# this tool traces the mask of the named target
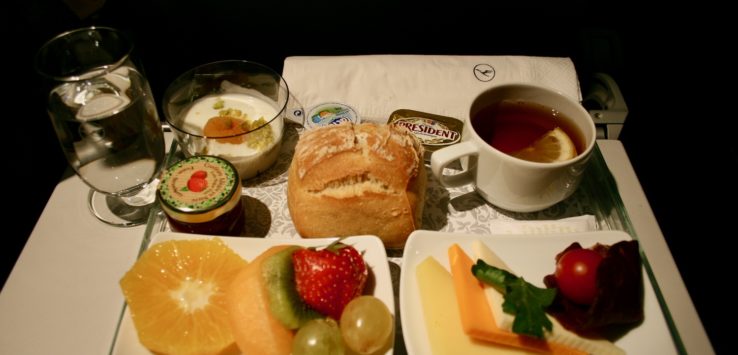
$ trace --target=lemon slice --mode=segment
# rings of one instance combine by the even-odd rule
[[[511,154],[516,157],[522,159],[537,162],[560,162],[575,158],[578,154],[574,144],[570,138],[561,128],[557,127],[543,135],[529,146]]]

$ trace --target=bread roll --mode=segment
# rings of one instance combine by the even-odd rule
[[[296,146],[288,177],[288,208],[299,235],[309,238],[360,235],[368,234],[380,237],[387,248],[402,248],[410,232],[420,227],[427,179],[423,160],[423,149],[415,137],[404,128],[382,124],[352,124],[347,123],[310,130],[303,134]]]

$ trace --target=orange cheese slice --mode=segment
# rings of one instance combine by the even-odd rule
[[[555,354],[578,355],[586,355],[586,352],[554,342],[534,338],[500,329],[497,325],[486,297],[482,283],[475,278],[471,272],[473,262],[458,244],[453,244],[448,251],[449,261],[458,303],[463,330],[466,334],[475,339],[514,347],[526,350]]]

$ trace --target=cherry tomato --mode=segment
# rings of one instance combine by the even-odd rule
[[[589,249],[574,249],[567,252],[559,258],[556,267],[555,275],[559,290],[563,296],[572,301],[579,304],[588,305],[592,304],[597,292],[596,278],[597,280],[597,269],[603,258],[599,253]]]

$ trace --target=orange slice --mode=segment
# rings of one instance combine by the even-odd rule
[[[228,286],[239,271],[246,266],[246,262],[219,239],[166,241],[153,246],[146,251],[120,281],[139,339],[144,346],[154,352],[164,354],[215,354],[229,352],[237,348],[229,323],[225,295]]]
[[[539,162],[559,162],[569,160],[577,156],[577,151],[575,146],[570,138],[561,128],[557,127],[544,135],[529,146],[511,154],[518,158],[530,161]]]

